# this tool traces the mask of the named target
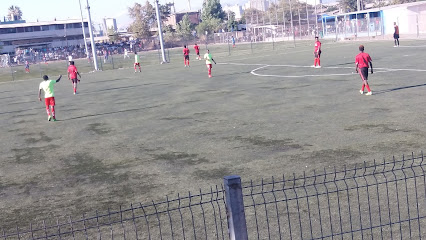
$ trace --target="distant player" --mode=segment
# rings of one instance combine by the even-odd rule
[[[393,34],[394,40],[394,47],[399,47],[399,28],[397,24],[396,23],[395,21],[394,23],[394,36]]]
[[[195,43],[194,47],[197,57],[197,59],[201,60],[199,49],[199,46]]]
[[[139,72],[141,72],[140,62],[140,58],[136,51],[134,53],[135,55],[135,59],[134,68],[135,74],[137,71],[137,67],[136,69],[137,65],[139,68]]]
[[[235,39],[233,35],[231,39],[232,41],[233,46],[235,49]]]
[[[124,49],[124,59],[129,58],[130,58],[128,54],[128,50],[126,49]]]
[[[183,53],[184,57],[184,61],[185,67],[190,66],[189,63],[189,54],[190,52],[186,45],[184,45]]]
[[[44,74],[43,79],[44,81],[40,83],[39,88],[38,98],[40,102],[41,100],[41,90],[43,90],[45,94],[44,98],[45,98],[46,111],[48,116],[48,121],[52,121],[50,120],[56,121],[55,112],[55,107],[54,88],[54,84],[55,84],[60,81],[60,80],[62,76],[61,74],[57,80],[49,80],[48,76]],[[51,107],[51,115],[50,112],[50,105]]]
[[[371,70],[371,74],[373,74],[373,69],[372,60],[369,54],[368,53],[364,53],[364,46],[360,44],[359,49],[360,53],[356,56],[355,60],[356,68],[356,72],[360,74],[361,79],[363,83],[360,92],[362,94],[364,94],[364,87],[366,87],[368,92],[367,91],[366,95],[372,95],[372,92],[367,81],[368,79],[368,69],[370,64]]]
[[[29,68],[29,62],[27,61],[25,61],[25,71],[26,73],[30,73],[30,68],[29,70],[30,66]]]
[[[315,39],[314,52],[314,65],[312,65],[312,67],[319,68],[321,68],[320,62],[321,48],[321,43],[316,35]],[[318,67],[317,65],[318,63]]]
[[[77,88],[77,82],[81,82],[80,81],[77,77],[77,74],[81,79],[81,76],[74,64],[75,64],[74,61],[70,61],[70,65],[69,65],[67,73],[68,77],[68,79],[72,81],[73,89],[74,96],[76,94]]]
[[[208,71],[208,75],[210,79],[212,77],[211,72],[212,66],[212,62],[214,62],[216,64],[215,60],[213,59],[211,53],[210,55],[208,48],[207,51],[204,56],[205,61],[206,59],[206,64]]]
[[[109,52],[106,48],[106,50],[103,51],[105,51],[104,56],[104,63],[106,63],[108,61],[109,57]]]

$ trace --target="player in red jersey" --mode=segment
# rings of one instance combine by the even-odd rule
[[[184,45],[183,53],[184,55],[184,61],[185,67],[190,66],[189,63],[189,54],[190,52],[186,45]]]
[[[77,79],[77,74],[81,79],[81,76],[74,64],[74,61],[70,61],[70,66],[69,64],[67,75],[68,75],[68,79],[72,81],[73,87],[73,91],[75,96],[77,89],[77,82],[81,82],[79,81],[81,80]]]
[[[319,68],[321,68],[320,62],[321,48],[321,43],[316,35],[315,39],[314,56],[315,58],[314,62],[314,66],[313,64],[312,67]],[[318,67],[317,65],[318,63]]]
[[[27,61],[25,61],[25,71],[26,73],[30,73],[29,64],[29,62]]]
[[[368,69],[370,64],[371,70],[371,74],[373,74],[373,69],[372,60],[369,54],[364,52],[364,46],[360,44],[359,49],[360,53],[356,56],[355,60],[356,68],[356,72],[360,74],[361,80],[364,82],[360,91],[361,94],[364,94],[364,87],[366,87],[368,92],[367,91],[366,95],[372,95],[372,92],[367,81],[368,79]]]
[[[194,47],[197,57],[197,59],[201,60],[199,49],[199,46],[195,43]]]
[[[394,36],[393,34],[394,40],[394,47],[399,47],[399,28],[397,24],[396,23],[395,21],[394,23]]]

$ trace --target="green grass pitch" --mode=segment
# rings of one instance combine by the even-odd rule
[[[191,48],[191,68],[184,68],[181,49],[169,50],[170,63],[159,65],[157,52],[141,52],[142,73],[133,73],[132,58],[126,61],[120,56],[114,56],[114,71],[111,63],[103,64],[104,71],[90,73],[90,65],[84,60],[76,60],[76,65],[83,74],[77,95],[72,95],[72,87],[66,76],[55,86],[57,122],[48,122],[44,104],[36,99],[41,74],[48,74],[53,79],[59,74],[66,75],[66,62],[32,65],[30,74],[23,73],[23,67],[12,68],[16,80],[12,81],[10,69],[0,69],[1,129],[0,160],[0,229],[14,229],[16,225],[25,226],[43,219],[53,220],[67,216],[80,217],[84,213],[90,214],[97,210],[104,211],[137,202],[145,202],[209,187],[221,183],[224,176],[237,173],[245,181],[295,173],[299,175],[315,170],[347,166],[422,150],[426,141],[425,118],[426,106],[424,102],[426,91],[425,72],[426,40],[402,40],[400,48],[393,48],[393,41],[376,40],[367,42],[324,42],[322,48],[321,69],[309,68],[313,63],[313,42],[298,42],[294,48],[293,43],[238,44],[235,49],[227,45],[207,46],[218,64],[213,66],[213,78],[209,79],[204,61],[195,60],[194,52]],[[373,96],[360,95],[361,79],[354,71],[354,61],[360,43],[373,59],[375,73],[369,76]],[[206,46],[201,44],[201,53],[204,54]]]

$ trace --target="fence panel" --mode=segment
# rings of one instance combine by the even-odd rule
[[[104,212],[98,212],[88,217],[83,215],[82,219],[73,219],[71,218],[49,222],[44,221],[36,225],[32,225],[25,229],[19,228],[12,230],[0,232],[0,239],[4,240],[27,239],[35,240],[40,239],[129,239],[150,239],[154,240],[161,239],[213,239],[217,240],[222,239],[228,239],[227,226],[227,220],[223,187],[216,187],[215,189],[211,188],[209,192],[189,193],[185,196],[179,196],[175,199],[166,198],[164,202],[154,202],[147,204],[137,204],[125,209],[121,207],[117,210],[108,210]]]
[[[229,239],[227,207],[233,210],[232,202],[244,202],[244,207],[245,223],[241,225],[237,222],[233,222],[233,226],[247,226],[248,239],[415,239],[426,238],[426,162],[423,154],[418,157],[412,156],[398,160],[376,162],[339,170],[324,170],[308,175],[274,178],[257,183],[251,182],[243,184],[241,201],[225,201],[225,189],[221,187],[211,188],[208,192],[190,193],[160,202],[132,205],[128,208],[110,209],[77,219],[71,217],[53,221],[43,221],[25,228],[10,229],[0,232],[0,240],[17,239],[180,239]]]
[[[422,157],[412,156],[408,159],[378,163],[370,166],[365,164],[351,169],[325,171],[308,176],[294,176],[290,178],[274,179],[256,184],[252,182],[244,185],[243,190],[247,224],[249,231],[249,239],[379,239],[419,239],[426,237],[425,223],[426,219],[426,184],[425,171],[426,163]]]

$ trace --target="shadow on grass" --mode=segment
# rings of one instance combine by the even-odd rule
[[[331,65],[327,65],[327,67],[343,66],[346,65],[354,65],[354,62],[348,62],[346,63],[337,64]]]
[[[382,90],[374,92],[374,95],[387,93],[390,92],[401,90],[413,88],[419,87],[423,87],[426,86],[426,84],[417,84],[419,85],[414,85],[401,87],[395,88],[384,90]]]
[[[84,118],[100,116],[121,113],[135,111],[139,111],[141,110],[154,108],[163,106],[166,104],[162,104],[158,105],[145,107],[128,109],[116,111],[101,113],[91,114],[80,116],[73,117],[69,118],[65,118],[57,121],[63,121],[80,119]]]

